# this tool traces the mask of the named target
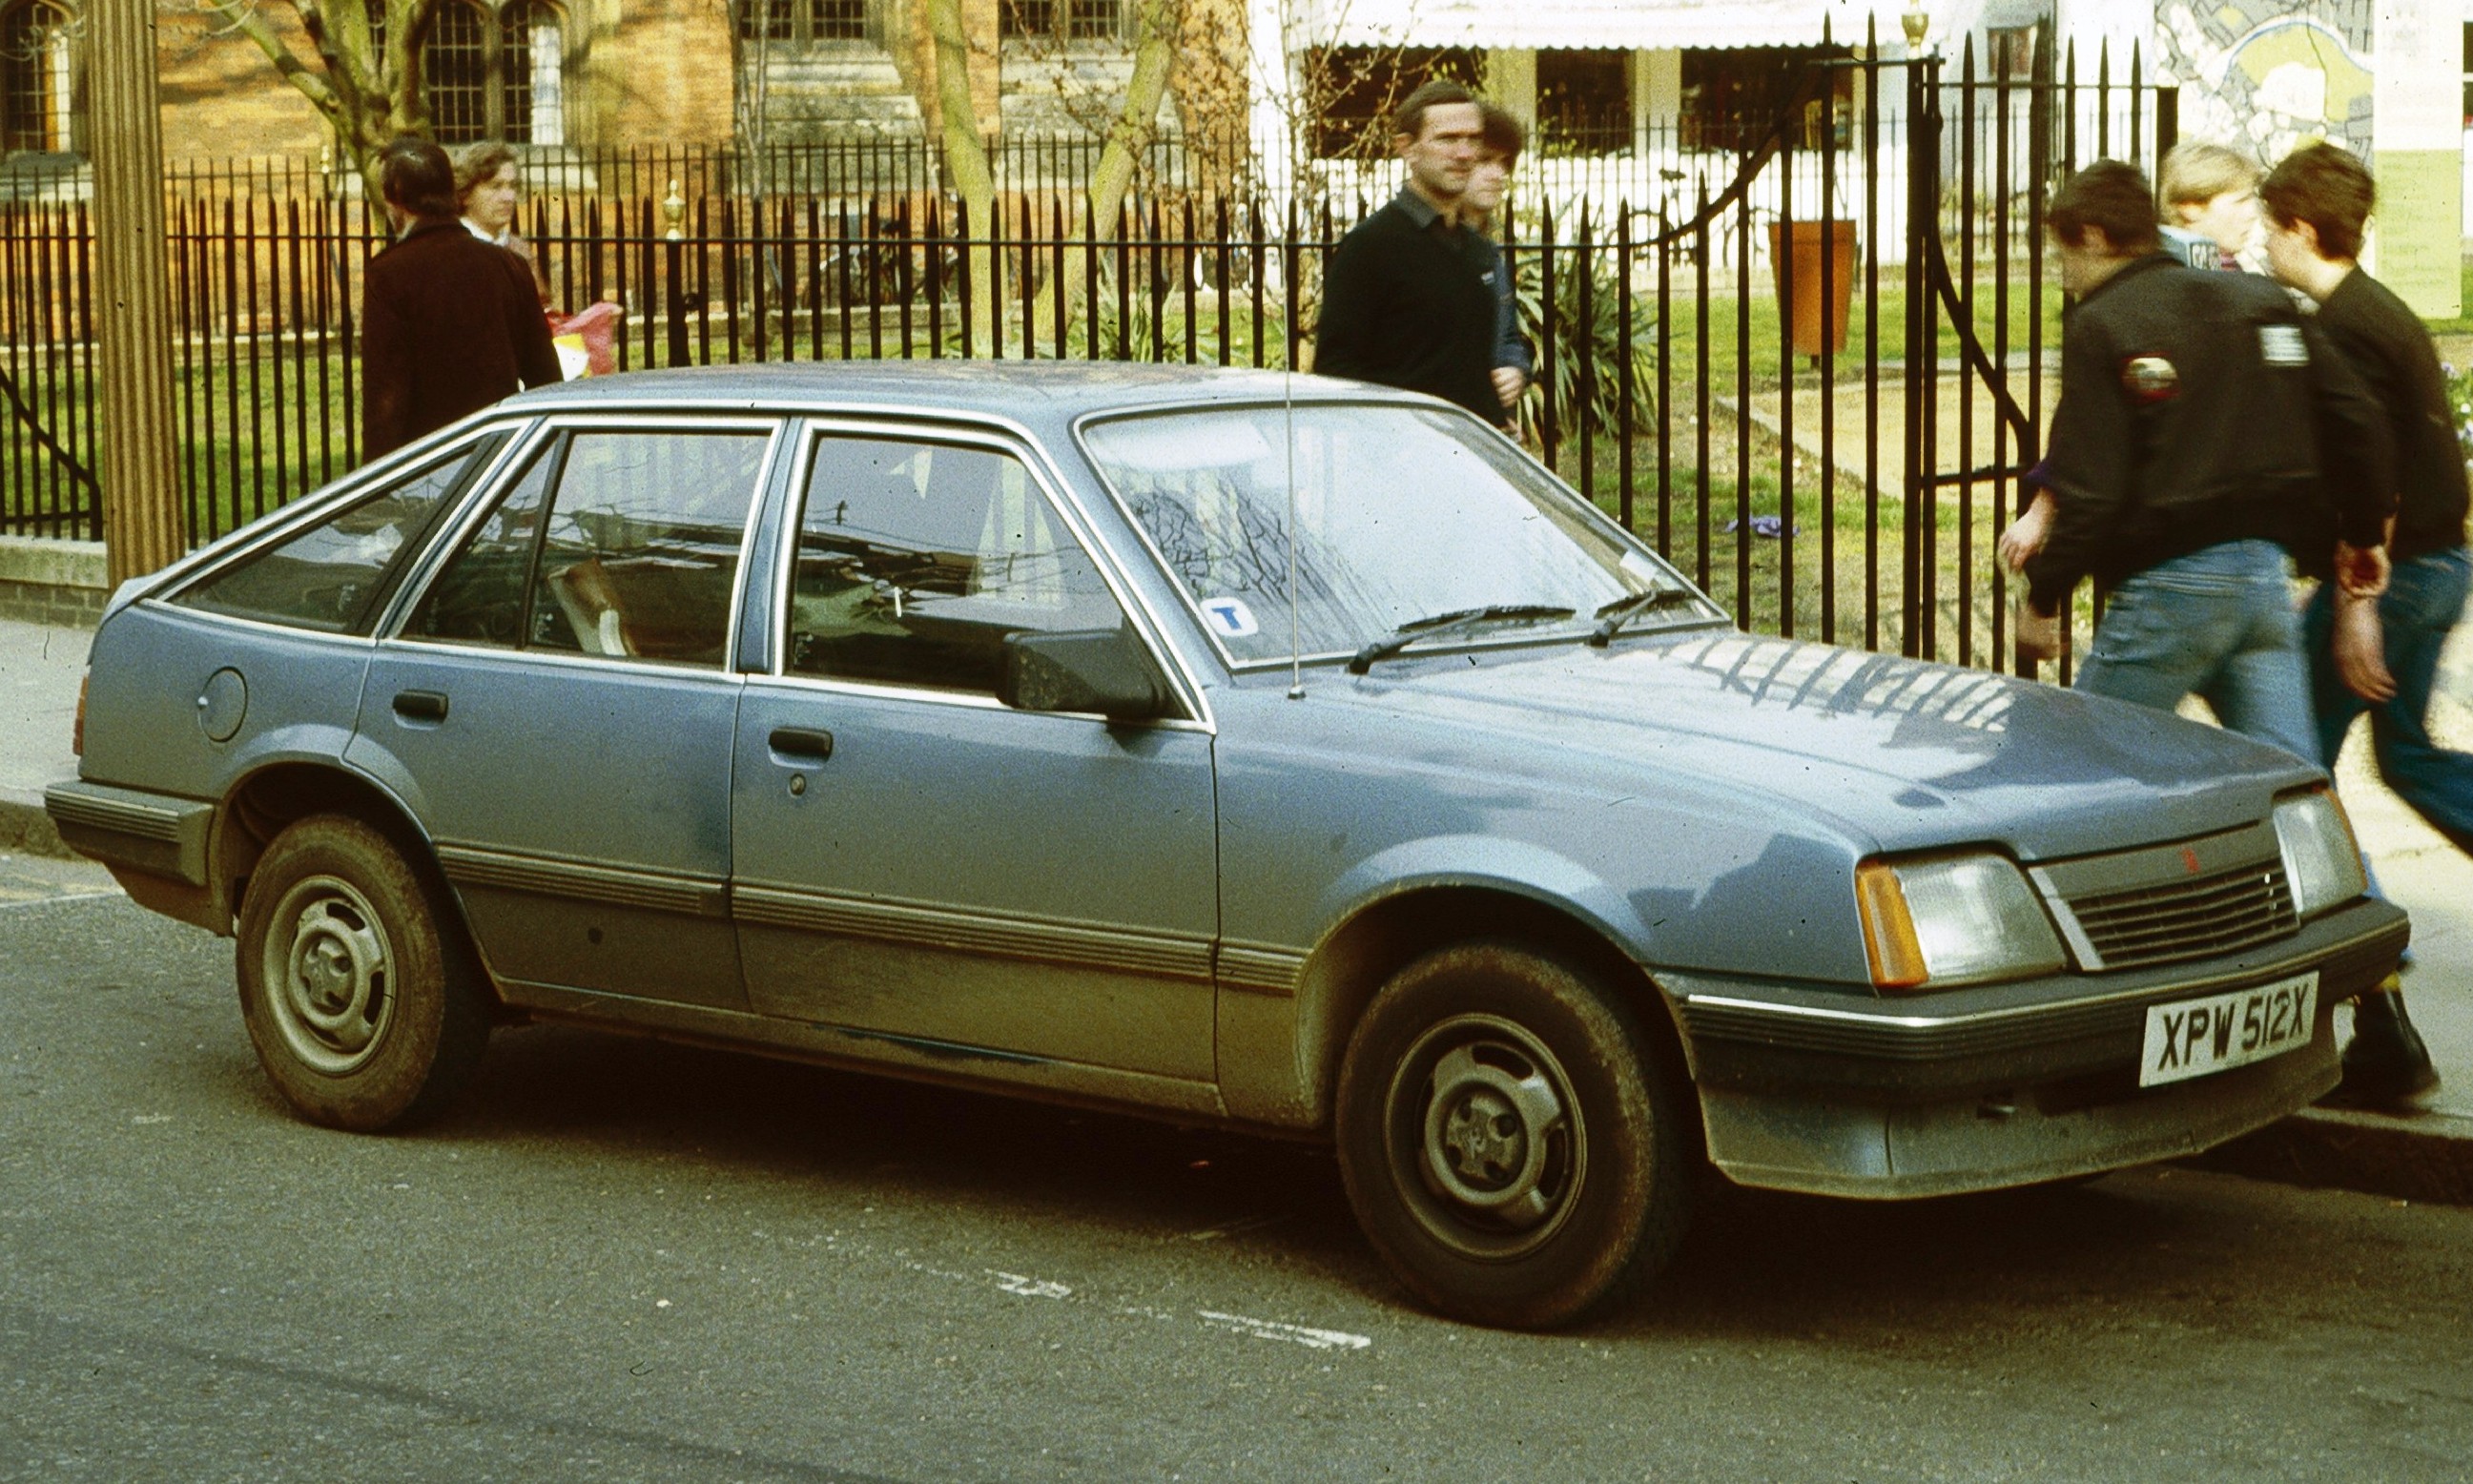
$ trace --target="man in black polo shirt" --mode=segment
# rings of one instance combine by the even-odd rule
[[[1502,423],[1505,411],[1493,380],[1498,320],[1498,297],[1485,276],[1492,255],[1479,236],[1456,219],[1483,141],[1481,111],[1472,92],[1454,82],[1429,82],[1411,93],[1395,114],[1395,146],[1408,167],[1408,181],[1397,197],[1345,235],[1327,266],[1314,368],[1319,372],[1427,393],[1465,407],[1490,423]]]
[[[2317,329],[2370,388],[2393,433],[2396,512],[2389,543],[2391,572],[2385,594],[2361,595],[2322,584],[2303,618],[2322,764],[2332,769],[2352,723],[2368,711],[2377,768],[2387,783],[2458,848],[2473,854],[2473,754],[2437,746],[2425,724],[2440,653],[2464,608],[2473,562],[2466,546],[2467,479],[2443,373],[2429,334],[2413,312],[2355,262],[2375,197],[2370,172],[2341,148],[2320,142],[2296,151],[2275,167],[2259,188],[2268,218],[2267,255],[2274,276],[2317,300]],[[2346,1052],[2345,1096],[2365,1102],[2404,1102],[2437,1086],[2428,1053],[2404,1013],[2401,993],[2365,995],[2356,1015],[2357,1037]]]

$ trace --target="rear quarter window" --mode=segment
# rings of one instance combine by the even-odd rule
[[[471,441],[367,494],[291,539],[214,570],[177,595],[175,603],[201,610],[327,633],[364,633],[382,597],[452,498],[507,439],[501,431]]]

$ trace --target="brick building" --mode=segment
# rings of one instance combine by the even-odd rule
[[[423,59],[436,132],[448,145],[493,137],[539,147],[695,146],[732,141],[743,117],[759,117],[774,142],[874,132],[916,138],[922,116],[910,80],[933,74],[924,6],[900,0],[443,0]],[[982,122],[1007,134],[1044,136],[1102,130],[1131,73],[1133,0],[963,0],[964,24],[974,39],[972,72]],[[156,21],[167,160],[313,155],[331,141],[317,110],[278,76],[256,46],[204,9],[164,7]],[[85,152],[83,0],[0,0],[0,155],[20,167],[48,159],[65,168]],[[258,12],[304,60],[313,56],[295,11],[280,2],[260,4]]]

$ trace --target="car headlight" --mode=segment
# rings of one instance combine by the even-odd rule
[[[2305,920],[2362,896],[2367,889],[2367,879],[2347,816],[2333,791],[2322,787],[2280,799],[2274,806],[2273,819],[2285,870],[2298,918]]]
[[[2066,966],[2062,946],[2044,909],[2018,866],[2002,855],[1982,852],[1897,862],[1868,861],[1858,867],[1856,885],[1873,984],[1886,990],[1932,990],[2055,972]]]

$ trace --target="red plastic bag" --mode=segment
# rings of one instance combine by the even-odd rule
[[[548,312],[548,323],[565,377],[571,380],[581,376],[612,374],[616,370],[615,344],[621,313],[618,303],[604,300],[570,316]]]

